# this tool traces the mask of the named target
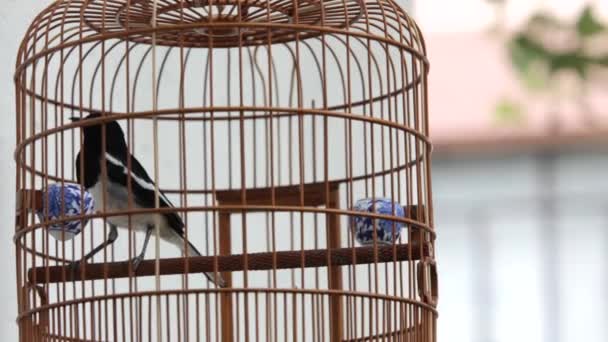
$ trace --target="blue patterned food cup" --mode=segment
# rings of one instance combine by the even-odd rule
[[[374,243],[374,221],[376,221],[376,228],[377,242],[380,244],[391,244],[399,239],[404,223],[389,219],[375,219],[371,217],[363,216],[353,216],[351,219],[351,229],[357,241],[362,245],[369,245]],[[386,215],[402,218],[405,218],[405,213],[403,207],[398,203],[386,198],[377,198],[373,199],[361,199],[353,206],[353,210],[356,211]]]
[[[81,215],[81,207],[86,215],[94,213],[94,201],[92,195],[78,185],[71,184],[67,184],[63,186],[59,184],[52,184],[44,191],[43,198],[43,205],[41,209],[37,211],[37,215],[41,222],[66,218]],[[82,231],[82,227],[87,224],[87,220],[76,219],[76,220],[53,224],[48,225],[48,231],[55,239],[62,240],[71,240]]]

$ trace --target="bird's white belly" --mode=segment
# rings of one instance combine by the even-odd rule
[[[134,229],[138,231],[145,231],[150,226],[154,225],[157,218],[160,225],[165,221],[163,215],[153,214],[112,215],[112,212],[124,211],[129,209],[128,202],[128,192],[124,187],[108,181],[105,186],[105,197],[103,193],[103,186],[100,181],[93,187],[88,189],[95,201],[95,208],[97,212],[108,214],[107,218],[107,222],[121,228],[129,229],[129,225]],[[141,209],[141,207],[132,201],[133,205],[132,210]]]

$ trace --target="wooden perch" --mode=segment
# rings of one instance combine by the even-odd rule
[[[316,250],[294,251],[286,251],[276,252],[276,261],[273,260],[273,252],[248,254],[247,270],[251,271],[272,270],[276,263],[276,269],[294,269],[302,267],[309,268],[327,266],[329,250],[323,249]],[[189,257],[188,273],[213,272],[216,259],[218,267],[218,272],[226,272],[243,271],[245,268],[243,255],[231,255],[225,256],[211,257],[207,256]],[[396,246],[378,245],[377,250],[377,263],[384,263],[394,261],[406,261],[419,260],[429,255],[429,247],[416,244],[401,244]],[[53,266],[51,267],[37,267],[28,271],[28,279],[32,284],[43,283],[55,283],[59,282],[81,280],[82,270],[76,271],[73,276],[67,266]],[[341,266],[375,263],[374,249],[371,245],[364,247],[331,249],[331,264]],[[112,279],[129,277],[129,261],[120,262],[85,264],[84,269],[84,280]],[[185,258],[169,258],[160,260],[160,275],[181,274],[185,273]],[[134,276],[141,277],[155,275],[155,260],[143,260]],[[302,265],[301,254],[304,253],[304,264]]]

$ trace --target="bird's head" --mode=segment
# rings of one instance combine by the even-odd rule
[[[126,149],[126,144],[124,134],[120,125],[115,120],[89,125],[87,125],[85,121],[102,117],[103,115],[97,112],[93,112],[84,118],[74,117],[69,118],[73,122],[83,122],[82,128],[85,141],[85,145],[101,146],[102,139],[102,135],[104,131],[103,127],[105,126],[105,131],[106,151],[114,151]]]

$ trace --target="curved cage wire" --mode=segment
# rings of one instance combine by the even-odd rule
[[[17,114],[17,209],[15,234],[20,337],[22,341],[359,341],[368,340],[435,341],[437,292],[427,96],[428,65],[422,35],[413,20],[392,0],[207,1],[203,0],[64,0],[55,2],[35,18],[20,46],[15,75]],[[110,122],[117,122],[124,133],[127,148],[149,173],[153,192],[174,205],[145,207],[136,203],[133,186],[138,180],[131,162],[125,164],[127,204],[120,205],[97,193],[84,182],[84,129],[97,124],[105,132]],[[177,213],[184,223],[183,241],[167,241],[156,228],[145,260],[137,265],[130,261],[142,247],[144,238],[138,218],[155,213]],[[123,218],[117,239],[86,262],[76,263],[107,239],[117,218]],[[222,275],[225,286],[214,285],[202,272]],[[203,255],[179,251],[189,240]],[[83,118],[94,112],[102,114],[98,119],[70,121],[70,117]],[[103,136],[101,157],[107,154],[107,138]],[[110,171],[102,165],[100,179]]]

